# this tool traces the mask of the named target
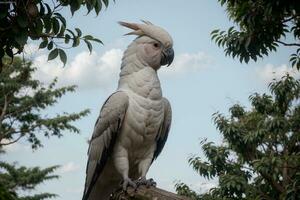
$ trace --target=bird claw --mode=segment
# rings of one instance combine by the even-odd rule
[[[136,181],[137,188],[138,187],[142,185],[144,185],[148,188],[152,186],[155,187],[156,187],[157,183],[151,178],[150,179],[146,179],[146,177],[142,177]]]
[[[127,189],[130,185],[135,191],[137,188],[137,184],[134,182],[129,178],[125,178],[122,185],[124,191],[127,191]]]

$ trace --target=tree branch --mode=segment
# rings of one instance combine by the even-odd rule
[[[0,123],[2,123],[2,121],[6,113],[7,108],[8,104],[7,95],[4,95],[4,105],[2,109],[2,111],[0,117]],[[0,128],[1,130],[1,125]]]
[[[279,192],[282,193],[284,192],[284,188],[271,177],[273,176],[270,176],[270,175],[263,172],[257,170],[257,173],[261,174],[262,177],[269,182],[272,187],[273,188]],[[252,155],[251,154],[250,161],[253,162],[253,160],[257,159],[257,157],[255,157]],[[253,167],[252,163],[248,163],[251,164]]]
[[[300,48],[300,44],[296,43],[287,43],[280,41],[276,41],[279,43],[285,46],[299,46]]]
[[[12,141],[5,143],[0,143],[0,146],[3,146],[12,144],[20,140],[24,135],[23,134],[19,134],[21,135],[16,139]]]
[[[39,128],[39,130],[43,130],[40,128],[44,125],[43,124],[37,123],[33,125],[30,125],[32,126],[28,128],[21,131],[20,129],[14,130],[16,129],[9,130],[5,133],[3,138],[0,139],[1,142],[1,139],[5,138],[5,136],[7,137],[9,135],[18,134],[19,132],[20,136],[21,137],[22,137],[26,135],[25,133],[27,133],[27,134],[32,132],[35,131],[36,128]],[[17,141],[21,138],[18,137],[15,142]],[[0,142],[0,145],[9,145],[7,144],[1,144]],[[12,142],[8,144],[14,143],[14,142]]]
[[[279,184],[275,181],[273,179],[271,176],[262,172],[258,172],[262,175],[262,177],[268,181],[274,189],[275,189],[279,192],[282,193],[284,192],[284,188]]]
[[[44,38],[42,37],[51,38],[63,39],[66,37],[62,36],[59,36],[52,34],[43,33],[39,34],[35,34],[29,33],[28,35],[31,37],[37,37]]]
[[[285,23],[292,20],[293,19],[294,19],[298,16],[294,15],[296,16],[292,16],[281,21],[284,23]]]
[[[152,187],[148,188],[144,186],[140,186],[135,192],[133,188],[128,188],[127,192],[124,192],[121,187],[115,192],[114,192],[112,198],[111,196],[111,200],[154,200],[152,199],[159,200],[190,200],[189,198],[181,196],[161,189],[160,188]]]
[[[8,104],[7,95],[4,95],[4,105],[2,109],[2,111],[0,117],[0,134],[1,132],[2,126],[2,122],[6,113]],[[0,142],[2,140],[4,136],[2,135],[0,135]]]

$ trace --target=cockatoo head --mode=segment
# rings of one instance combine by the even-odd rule
[[[169,33],[162,28],[155,25],[147,21],[143,21],[145,24],[131,23],[123,22],[119,22],[120,25],[124,26],[133,30],[133,31],[125,35],[138,35],[139,37],[134,41],[136,45],[135,46],[136,53],[138,58],[144,63],[156,70],[160,68],[160,66],[165,65],[169,66],[172,62],[174,58],[173,41]]]

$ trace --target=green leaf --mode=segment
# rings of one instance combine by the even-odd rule
[[[235,26],[233,26],[229,28],[227,32],[229,34],[233,31],[234,27]]]
[[[89,14],[94,7],[94,6],[91,1],[92,0],[88,0],[90,1],[87,1],[86,6],[88,11],[87,14]]]
[[[58,55],[58,51],[59,52],[57,48],[53,50],[49,53],[48,57],[48,61],[51,60],[55,59]]]
[[[48,43],[47,39],[46,41],[45,39],[44,41],[40,43],[39,48],[40,49],[42,49],[46,47]]]
[[[40,11],[39,12],[41,16],[45,14],[45,9],[42,2],[39,3]]]
[[[59,32],[60,26],[58,20],[56,18],[52,18],[52,23],[53,31],[55,35]]]
[[[52,28],[52,24],[51,19],[52,18],[46,17],[44,18],[43,18],[45,30],[46,33],[49,33]]]
[[[62,24],[60,31],[58,35],[59,36],[61,37],[65,35],[64,34],[66,27]]]
[[[88,0],[88,1],[92,7],[93,9],[96,3],[96,0]]]
[[[84,41],[86,44],[89,50],[90,54],[92,53],[92,47],[91,43],[87,40],[84,40]]]
[[[53,47],[53,41],[49,42],[49,43],[47,47],[48,50],[51,50]]]
[[[102,8],[102,4],[101,0],[97,0],[95,6],[95,11],[97,15],[98,15]]]
[[[80,38],[77,37],[73,39],[73,42],[72,47],[75,47],[79,45],[80,43]]]
[[[43,29],[43,23],[41,19],[37,19],[35,25],[35,32],[39,35],[42,33]]]
[[[46,5],[47,11],[47,16],[49,19],[50,15],[51,17],[52,11],[50,7],[47,3],[44,3],[45,7]]]
[[[103,44],[103,43],[100,39],[94,38],[89,40],[93,41]]]
[[[28,39],[28,37],[27,32],[22,30],[23,31],[18,32],[20,33],[15,37],[15,40],[21,47],[25,45]]]
[[[81,4],[77,1],[76,0],[72,0],[70,4],[70,9],[72,16],[74,15],[75,11],[77,11],[80,7]]]
[[[69,34],[65,34],[65,43],[68,44],[70,39],[71,39],[70,35]]]
[[[217,34],[213,34],[211,38],[211,40],[213,40],[218,36],[220,35]]]
[[[61,21],[64,26],[66,26],[66,19],[59,13],[54,13],[55,16],[57,16],[57,18]]]
[[[109,0],[103,0],[104,3],[107,8],[109,4]]]
[[[20,27],[24,28],[28,26],[28,22],[26,16],[18,16],[17,19],[17,21]]]
[[[82,35],[82,33],[80,29],[79,28],[75,28],[75,29],[77,33],[77,37],[81,37]]]
[[[73,38],[75,38],[76,37],[74,33],[73,33],[74,32],[69,29],[66,29],[66,31],[67,31],[71,34],[72,34]]]
[[[65,50],[59,49],[58,48],[60,59],[63,63],[65,67],[67,60],[67,56],[65,52],[63,51]]]
[[[249,46],[249,45],[251,42],[251,37],[248,37],[246,40],[245,45],[244,46],[247,51]]]
[[[13,52],[11,48],[8,47],[7,46],[5,51],[7,55],[11,58],[13,58]]]
[[[90,35],[86,35],[82,38],[89,40],[95,39],[94,38],[94,37]]]
[[[219,29],[216,29],[214,30],[210,33],[211,35],[215,34],[219,32]]]

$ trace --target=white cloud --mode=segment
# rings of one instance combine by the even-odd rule
[[[194,73],[194,72],[206,69],[212,66],[213,64],[213,60],[210,56],[203,52],[199,52],[195,53],[187,53],[179,54],[177,57],[176,55],[173,64],[171,64],[170,68],[168,68],[162,67],[161,71],[162,75],[170,75],[188,73]]]
[[[77,171],[80,169],[80,166],[77,164],[71,161],[72,162],[69,162],[61,166],[59,172],[62,173],[67,173]]]
[[[35,75],[39,80],[43,80],[44,82],[49,83],[54,77],[58,77],[59,83],[65,85],[75,84],[79,86],[79,88],[83,89],[102,88],[102,89],[111,88],[112,86],[116,86],[120,65],[121,64],[122,50],[118,49],[111,49],[100,55],[94,52],[91,54],[86,51],[79,53],[67,66],[63,67],[61,62],[57,59],[53,61],[47,62],[47,56],[43,55],[37,56],[34,60],[34,64],[38,69]]]
[[[119,48],[112,48],[100,55],[95,52],[91,54],[86,51],[77,54],[73,60],[69,61],[67,65],[63,67],[61,62],[57,59],[51,61],[47,61],[47,55],[43,54],[37,55],[34,59],[33,63],[38,69],[35,74],[35,78],[39,79],[46,83],[50,83],[57,76],[59,85],[69,85],[74,84],[79,86],[79,89],[92,89],[96,88],[107,89],[111,89],[116,88],[119,76],[119,73],[123,51]],[[174,62],[170,68],[162,67],[160,74],[169,77],[176,74],[194,73],[194,72],[205,69],[212,65],[212,59],[206,54],[202,52],[196,53],[183,53],[176,56]]]
[[[256,68],[256,72],[260,79],[265,82],[269,82],[273,80],[274,79],[279,79],[283,76],[288,73],[292,76],[299,78],[299,72],[294,68],[290,67],[285,64],[279,66],[275,66],[271,64],[268,64],[262,67]]]

